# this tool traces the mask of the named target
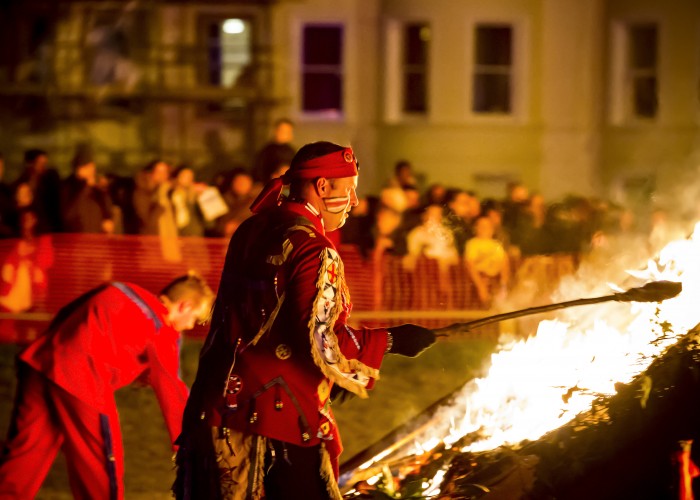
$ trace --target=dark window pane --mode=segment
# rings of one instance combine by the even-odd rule
[[[656,116],[658,106],[657,95],[657,83],[655,77],[648,77],[644,78],[636,78],[634,81],[634,104],[635,114],[638,116],[652,118]]]
[[[302,106],[305,111],[318,111],[331,110],[342,111],[342,78],[335,74],[307,72],[303,78],[303,87]]]
[[[340,65],[342,62],[342,29],[339,27],[315,26],[308,26],[304,28],[304,43],[303,47],[304,57],[303,63],[307,65]]]
[[[429,52],[430,30],[427,24],[423,23],[407,24],[404,29],[403,47],[403,97],[402,108],[404,112],[413,113],[425,113],[427,109],[427,77]]]
[[[631,67],[635,69],[647,69],[656,67],[657,53],[657,29],[655,25],[651,24],[649,25],[635,25],[631,26],[629,31],[630,37],[630,53]]]
[[[480,65],[511,65],[512,57],[512,49],[511,45],[512,41],[512,28],[509,26],[489,26],[483,25],[476,28],[476,63]]]
[[[404,85],[403,98],[404,96],[403,109],[406,112],[427,112],[426,94],[426,79],[425,74],[409,74],[404,75]]]
[[[476,74],[474,78],[473,109],[476,112],[493,113],[509,113],[511,110],[510,95],[510,76],[504,75]]]
[[[411,65],[425,65],[427,62],[430,33],[428,26],[424,24],[415,24],[406,26],[405,33],[404,63]]]
[[[208,83],[215,85],[221,85],[222,58],[221,37],[220,22],[213,22],[208,27],[207,48],[208,46]]]

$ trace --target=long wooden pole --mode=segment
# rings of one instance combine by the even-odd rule
[[[630,302],[659,302],[677,296],[682,290],[682,283],[667,281],[654,281],[640,287],[632,288],[626,291],[598,297],[579,299],[523,309],[500,314],[466,322],[456,323],[434,330],[438,337],[448,336],[455,333],[463,333],[485,325],[519,317],[576,306],[587,305],[611,301]]]

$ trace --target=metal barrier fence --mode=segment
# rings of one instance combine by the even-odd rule
[[[157,236],[66,234],[41,236],[33,241],[12,239],[0,241],[0,342],[26,343],[40,334],[57,311],[80,294],[106,281],[126,281],[135,283],[156,293],[172,279],[192,269],[204,277],[213,289],[217,289],[227,247],[227,240],[212,238],[180,238],[164,240]],[[481,317],[489,313],[479,302],[475,289],[463,265],[452,266],[446,271],[441,272],[436,261],[425,258],[419,259],[413,271],[405,270],[400,257],[389,255],[364,259],[355,246],[343,245],[338,249],[345,263],[345,273],[353,301],[352,323],[377,326],[402,322],[417,322],[430,327]],[[544,258],[528,272],[537,280],[554,282],[571,267],[560,263],[568,260]],[[189,335],[200,336],[206,334],[206,327],[198,327]]]

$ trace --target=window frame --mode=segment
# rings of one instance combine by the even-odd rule
[[[199,87],[226,90],[231,90],[234,86],[226,86],[223,81],[226,64],[222,57],[219,76],[222,81],[218,83],[211,82],[209,77],[211,60],[210,57],[210,52],[213,48],[207,28],[216,23],[221,29],[225,21],[229,19],[240,19],[246,23],[251,32],[250,37],[250,60],[248,64],[254,68],[257,68],[256,40],[258,27],[256,18],[249,13],[243,12],[238,13],[224,12],[211,12],[206,11],[198,13],[196,20],[197,31],[195,64],[198,69],[196,77],[196,85]]]
[[[530,35],[530,22],[526,16],[484,16],[468,18],[466,23],[464,44],[466,48],[465,75],[466,80],[464,87],[466,95],[466,102],[465,117],[468,122],[491,124],[519,124],[524,122],[529,118],[531,111],[531,104],[528,98],[530,94],[530,82],[528,77],[531,56]],[[476,28],[484,25],[508,25],[511,29],[511,86],[510,99],[511,109],[509,113],[484,113],[474,111],[474,80],[476,65]]]
[[[384,88],[384,120],[388,123],[411,122],[422,122],[428,120],[432,111],[431,101],[432,79],[432,69],[433,45],[432,40],[433,24],[429,19],[416,17],[417,18],[395,18],[387,19],[384,24],[384,66],[385,72],[383,80]],[[426,111],[422,112],[416,112],[406,111],[404,107],[405,99],[405,79],[407,74],[405,61],[406,47],[406,29],[412,25],[423,25],[431,30],[431,40],[428,45],[428,51],[424,70],[425,96]]]
[[[662,49],[663,25],[659,19],[643,17],[645,18],[629,18],[612,20],[610,30],[610,69],[608,115],[609,122],[613,125],[654,125],[661,119],[662,109],[661,91],[662,85],[661,71],[663,54]],[[642,25],[654,25],[656,29],[656,60],[652,75],[655,79],[656,85],[656,108],[654,116],[649,117],[636,114],[634,102],[635,98],[634,84],[635,78],[647,72],[636,71],[631,66],[631,60],[632,50],[630,36],[630,31],[632,27]]]
[[[348,60],[347,56],[348,34],[348,25],[341,21],[302,20],[298,25],[297,31],[298,35],[298,46],[294,48],[296,60],[298,64],[296,74],[298,79],[296,87],[296,108],[303,119],[313,120],[342,121],[346,119],[348,112],[348,104],[347,95],[348,91],[347,68]],[[340,110],[308,110],[304,108],[304,78],[309,65],[305,64],[304,57],[305,31],[307,27],[317,27],[340,28],[340,62],[337,66],[337,72],[339,76],[341,85],[340,92]],[[317,65],[324,69],[333,65]]]
[[[478,23],[474,29],[474,41],[473,48],[475,55],[471,75],[472,82],[471,105],[470,109],[472,113],[482,115],[511,115],[513,111],[513,94],[514,50],[513,29],[512,25],[504,23],[505,24]],[[495,111],[475,110],[477,103],[475,97],[475,83],[479,77],[503,77],[504,75],[507,80],[507,100],[506,104],[508,109],[504,111]],[[494,30],[508,30],[510,45],[508,49],[510,62],[506,63],[486,62],[477,60],[477,55],[479,51],[479,31],[487,29]]]

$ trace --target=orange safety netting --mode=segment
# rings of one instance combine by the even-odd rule
[[[164,240],[157,236],[70,234],[54,234],[40,237],[32,241],[12,239],[0,241],[0,341],[25,343],[36,337],[60,308],[81,294],[106,281],[126,281],[135,283],[156,293],[177,276],[195,269],[216,292],[227,247],[227,240],[215,238],[176,238]],[[432,326],[479,317],[485,315],[485,307],[480,304],[472,283],[462,264],[441,270],[435,260],[419,258],[413,271],[406,270],[400,257],[389,255],[363,258],[355,246],[343,245],[338,249],[345,263],[345,271],[353,303],[352,322],[374,326],[411,321]],[[197,336],[206,333],[206,327],[197,327],[192,334]]]

